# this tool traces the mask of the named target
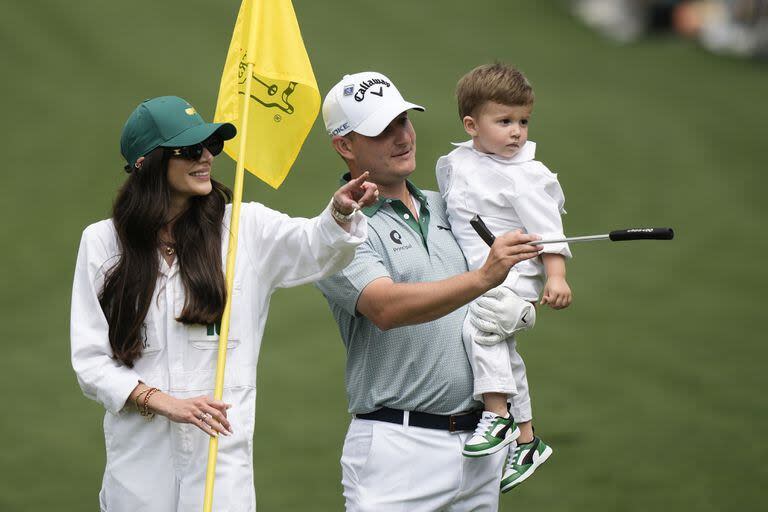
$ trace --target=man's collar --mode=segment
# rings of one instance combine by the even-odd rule
[[[423,192],[419,189],[411,182],[408,180],[406,180],[406,185],[410,193],[418,199],[420,203],[427,204],[427,199]]]
[[[377,202],[369,206],[361,208],[361,212],[369,218],[373,217],[378,210],[386,203],[385,199],[380,197]]]
[[[370,218],[374,216],[375,214],[383,205],[388,203],[387,198],[382,196],[380,196],[376,203],[361,209],[364,215]],[[428,205],[427,198],[421,190],[408,180],[406,180],[406,187],[411,194],[416,197],[419,202],[424,205]],[[340,184],[342,185],[348,182],[351,178],[351,174],[347,172],[340,178]]]

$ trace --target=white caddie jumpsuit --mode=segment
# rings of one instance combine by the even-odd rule
[[[86,228],[81,241],[74,278],[71,317],[71,358],[83,394],[105,406],[104,426],[106,453],[106,466],[99,498],[102,512],[187,512],[202,508],[209,436],[191,424],[174,423],[158,415],[148,422],[127,399],[139,381],[180,399],[204,395],[213,396],[218,339],[215,326],[187,326],[175,320],[183,309],[185,294],[176,260],[170,268],[161,257],[160,273],[145,323],[146,334],[142,354],[132,370],[113,358],[108,339],[108,324],[97,299],[107,271],[113,266],[118,255],[118,241],[112,220],[103,220]],[[257,363],[271,296],[275,288],[296,286],[328,276],[345,267],[353,259],[356,247],[367,238],[367,225],[363,214],[356,213],[348,233],[338,226],[327,208],[314,219],[292,218],[257,203],[242,204],[223,400],[234,405],[227,413],[235,434],[219,437],[213,510],[217,512],[254,512],[255,504],[252,463]],[[225,260],[231,212],[230,205],[225,212],[222,244],[222,266]]]

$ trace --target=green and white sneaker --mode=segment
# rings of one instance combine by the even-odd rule
[[[521,434],[511,415],[507,419],[488,411],[484,411],[476,429],[473,435],[465,444],[462,452],[464,456],[471,457],[479,457],[489,455],[497,452],[511,443]]]
[[[500,485],[502,493],[506,493],[524,481],[533,474],[535,470],[549,458],[553,452],[552,448],[548,446],[538,437],[534,437],[534,440],[530,443],[515,445],[510,447]]]

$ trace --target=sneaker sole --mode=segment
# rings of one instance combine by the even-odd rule
[[[520,435],[520,431],[518,427],[516,427],[512,434],[506,438],[501,442],[497,445],[487,449],[479,451],[472,451],[462,450],[462,454],[467,457],[481,457],[493,454],[501,450],[517,439]]]
[[[524,482],[527,478],[531,476],[537,468],[545,462],[552,455],[553,451],[551,447],[547,446],[543,453],[531,467],[519,478],[507,484],[501,488],[501,492],[505,493],[511,490],[518,485]]]

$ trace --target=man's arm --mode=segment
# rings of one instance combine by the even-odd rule
[[[477,270],[468,272],[440,281],[416,283],[395,283],[387,277],[377,279],[368,284],[361,294],[357,304],[357,310],[383,331],[396,327],[432,321],[445,315],[468,303],[502,282],[513,265],[521,261],[535,257],[539,254],[539,249],[526,243],[539,239],[538,236],[514,232],[497,237],[483,266]]]

